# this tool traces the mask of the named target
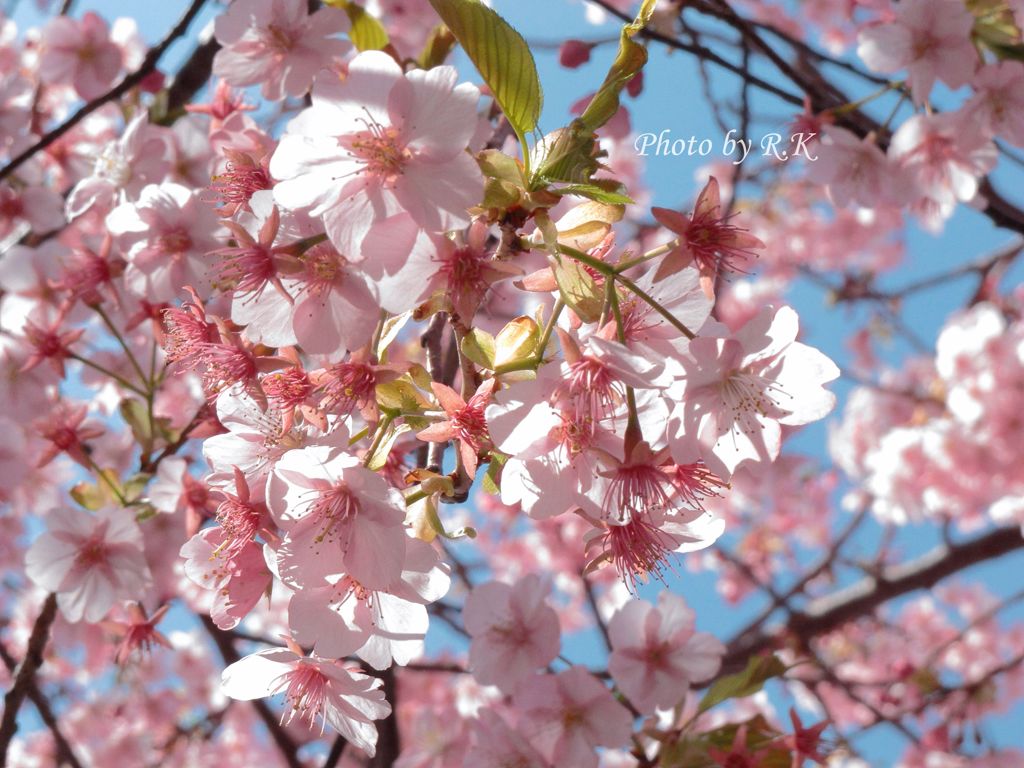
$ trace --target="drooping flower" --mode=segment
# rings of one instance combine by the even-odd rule
[[[240,700],[251,700],[283,693],[287,703],[281,722],[288,723],[296,718],[308,722],[311,728],[320,720],[322,728],[330,726],[356,747],[373,756],[376,750],[377,734],[373,721],[387,717],[392,711],[381,690],[382,681],[333,661],[303,655],[299,647],[290,643],[290,649],[272,649],[249,655],[227,667],[221,675],[221,689],[229,697]]]
[[[418,439],[434,442],[457,441],[460,456],[469,478],[475,477],[480,451],[489,447],[490,441],[484,411],[489,402],[496,383],[495,379],[489,379],[481,384],[468,402],[448,386],[432,381],[431,386],[447,417],[445,421],[438,422],[417,433]]]
[[[101,621],[117,599],[139,598],[151,579],[142,548],[142,535],[129,509],[105,509],[93,514],[78,509],[62,508],[51,512],[46,516],[47,531],[37,538],[26,553],[25,562],[26,573],[38,586],[57,594],[58,604],[65,618],[70,622],[84,621],[91,623]]]
[[[148,616],[141,603],[133,602],[127,606],[127,622],[109,621],[104,622],[105,627],[121,637],[115,653],[116,662],[123,665],[134,655],[143,655],[149,652],[153,645],[161,645],[167,648],[173,647],[168,640],[156,627],[170,608],[170,604],[164,604],[152,616]]]

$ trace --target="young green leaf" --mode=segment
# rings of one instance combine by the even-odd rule
[[[462,46],[482,76],[517,135],[522,137],[536,128],[542,105],[542,93],[534,58],[524,38],[496,12],[477,0],[430,0],[431,4]]]
[[[698,711],[703,712],[728,699],[745,697],[760,691],[766,681],[784,674],[788,668],[776,655],[756,655],[749,659],[746,668],[741,672],[718,679],[710,687],[701,702]]]
[[[585,127],[593,131],[605,124],[615,115],[619,108],[621,92],[629,82],[646,64],[648,55],[645,47],[634,40],[634,36],[648,24],[655,8],[656,0],[644,0],[634,22],[624,26],[621,32],[619,49],[602,85],[590,102],[580,119]]]

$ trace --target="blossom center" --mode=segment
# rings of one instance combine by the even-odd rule
[[[275,694],[284,690],[287,706],[282,716],[282,724],[288,725],[296,715],[302,720],[306,720],[312,726],[318,717],[324,711],[327,699],[327,678],[316,666],[301,662],[278,678],[274,690]]]
[[[172,254],[179,254],[184,253],[190,250],[192,246],[192,240],[187,231],[179,226],[160,235],[158,241],[162,251]]]
[[[363,162],[367,173],[389,181],[402,173],[405,163],[412,154],[400,143],[398,131],[392,127],[384,127],[377,123],[368,123],[368,129],[357,134],[350,140],[350,149],[357,159]]]
[[[310,506],[310,513],[321,530],[315,539],[315,543],[332,542],[337,540],[338,530],[347,523],[353,520],[360,510],[359,500],[346,483],[342,481],[330,488],[319,492],[318,496]]]

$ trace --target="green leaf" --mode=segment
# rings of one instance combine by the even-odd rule
[[[389,36],[380,21],[362,7],[348,0],[326,0],[326,5],[344,9],[349,17],[350,23],[349,38],[359,51],[382,50],[389,44]]]
[[[607,123],[619,109],[621,92],[629,82],[646,64],[648,55],[645,47],[632,38],[648,24],[655,8],[656,0],[644,0],[634,22],[624,26],[621,32],[619,49],[602,85],[591,100],[580,119],[586,128],[593,131]]]
[[[585,324],[599,321],[604,302],[603,293],[592,276],[578,263],[570,259],[551,259],[556,282],[563,300]]]
[[[576,119],[567,126],[545,135],[534,148],[531,154],[532,164],[536,170],[531,181],[531,189],[536,189],[553,182],[588,183],[599,167],[597,156],[598,149],[594,132],[585,126],[580,119]]]
[[[387,426],[387,431],[383,439],[381,439],[372,455],[367,457],[365,466],[372,471],[377,471],[383,468],[394,444],[399,437],[406,432],[411,431],[410,425],[406,423],[398,424],[398,426],[393,422]]]
[[[443,24],[437,24],[429,35],[423,49],[416,61],[422,69],[429,69],[443,64],[449,54],[456,44],[456,39],[450,30]]]
[[[482,487],[485,492],[492,495],[500,495],[500,472],[510,456],[492,450],[490,456],[490,461],[486,472],[482,481]]]
[[[718,679],[711,685],[700,704],[698,712],[703,712],[728,699],[745,697],[760,691],[767,680],[783,675],[787,669],[784,663],[773,654],[755,656],[749,659],[746,668],[741,672]]]
[[[524,38],[496,12],[477,0],[430,0],[432,6],[460,43],[488,86],[495,99],[518,136],[522,137],[536,128],[542,105],[542,93],[534,58]]]
[[[144,453],[150,452],[153,445],[153,427],[146,404],[137,399],[125,398],[119,405],[119,411],[126,424],[129,426],[136,441],[141,447]]]
[[[471,361],[488,370],[494,370],[495,364],[495,339],[488,332],[475,328],[462,338],[461,345],[461,350]]]
[[[623,192],[624,188],[621,184],[616,184],[617,189],[609,189],[607,185],[599,185],[595,183],[577,183],[551,190],[560,196],[569,195],[581,196],[599,202],[611,205],[621,205],[631,204],[635,201]]]

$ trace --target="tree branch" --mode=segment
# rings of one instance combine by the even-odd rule
[[[882,569],[879,575],[866,578],[834,593],[812,601],[805,610],[794,612],[784,626],[774,631],[763,630],[742,632],[729,642],[723,660],[722,675],[741,670],[749,657],[763,651],[778,647],[788,638],[796,638],[801,642],[830,631],[849,621],[870,614],[883,604],[899,596],[921,589],[927,589],[944,579],[969,567],[1024,548],[1024,538],[1017,528],[999,528],[966,542],[949,546],[943,545],[914,560]]]
[[[47,133],[12,159],[9,163],[0,170],[0,180],[6,178],[37,153],[45,149],[69,131],[86,117],[107,103],[119,98],[141,82],[156,69],[157,64],[165,52],[176,40],[184,35],[193,20],[205,4],[206,0],[193,0],[191,5],[176,25],[156,47],[150,49],[139,68],[125,77],[119,84],[109,91],[89,101],[64,122]]]
[[[50,629],[56,615],[57,605],[56,595],[51,593],[47,597],[35,622],[27,644],[25,656],[18,669],[11,688],[4,697],[4,710],[0,728],[0,766],[6,766],[8,748],[18,728],[17,718],[20,707],[33,682],[35,673],[43,662],[43,653],[49,638]]]

